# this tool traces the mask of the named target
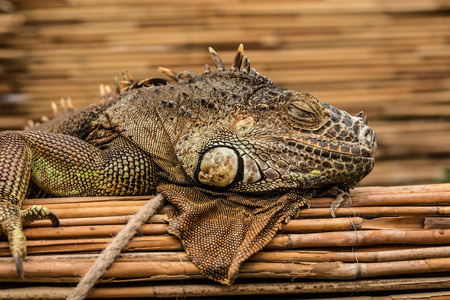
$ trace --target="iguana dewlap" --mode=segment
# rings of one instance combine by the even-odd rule
[[[178,207],[179,212],[170,215],[169,232],[180,238],[190,258],[206,277],[230,285],[236,278],[241,263],[268,243],[278,230],[280,223],[292,216],[314,196],[331,191],[346,192],[373,169],[377,136],[360,114],[353,116],[328,104],[320,102],[310,94],[280,88],[251,69],[240,45],[231,69],[226,69],[216,52],[209,48],[217,70],[212,71],[207,67],[205,72],[197,75],[186,71],[179,74],[167,69],[160,69],[178,83],[172,84],[163,79],[151,79],[140,82],[130,81],[117,97],[85,108],[24,131],[8,131],[0,133],[0,222],[3,233],[8,236],[10,247],[19,275],[23,277],[22,260],[26,255],[25,237],[21,225],[48,217],[58,226],[58,218],[45,207],[35,206],[27,210],[21,210],[22,199],[41,194],[63,196],[143,195],[159,192],[169,201]]]

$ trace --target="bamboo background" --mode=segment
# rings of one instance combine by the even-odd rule
[[[426,0],[340,0],[299,1],[223,0],[164,1],[148,0],[119,1],[115,0],[40,0],[4,1],[0,2],[0,46],[0,129],[22,129],[28,119],[38,121],[41,115],[51,115],[50,102],[70,95],[77,109],[97,101],[99,83],[112,84],[114,76],[120,76],[122,71],[129,70],[135,78],[160,77],[156,67],[163,66],[178,71],[187,70],[201,72],[205,63],[211,63],[206,47],[213,46],[229,64],[240,42],[245,43],[246,53],[255,69],[282,87],[310,92],[321,100],[355,114],[362,110],[368,115],[370,124],[378,134],[379,146],[375,170],[360,184],[365,185],[385,185],[435,183],[448,180],[450,164],[450,34],[449,0],[432,1]]]

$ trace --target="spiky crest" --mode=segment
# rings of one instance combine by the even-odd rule
[[[112,99],[116,96],[128,91],[144,87],[157,86],[161,86],[171,84],[168,80],[156,77],[154,78],[149,78],[136,82],[128,70],[122,73],[123,80],[119,81],[117,77],[114,78],[115,86],[115,92],[107,85],[100,84],[100,102],[113,100]],[[241,72],[261,79],[271,84],[270,80],[256,72],[255,69],[251,68],[249,60],[244,54],[244,47],[241,43],[238,48],[230,70],[236,72]],[[193,72],[185,71],[179,73],[167,68],[159,67],[158,70],[159,71],[177,83],[179,83],[194,77],[198,75]],[[52,103],[53,119],[59,118],[73,111],[72,103],[70,98],[63,98],[60,102],[60,107],[59,109],[55,102]],[[223,62],[218,53],[211,47],[209,47],[210,54],[216,68],[216,72],[220,72],[229,71],[225,67]],[[29,129],[40,124],[40,123],[29,122],[25,129]],[[206,64],[204,73],[211,73],[210,65]],[[48,121],[48,118],[44,116],[42,122]]]

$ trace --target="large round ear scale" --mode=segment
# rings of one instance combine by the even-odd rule
[[[209,50],[211,57],[213,60],[216,67],[217,71],[221,71],[225,69],[224,66],[224,65],[221,59],[215,50],[211,47],[209,47]]]
[[[201,160],[196,173],[197,180],[201,183],[209,186],[213,186],[219,188],[224,188],[229,186],[242,177],[242,160],[234,149],[227,147],[220,146],[208,150],[201,156]]]

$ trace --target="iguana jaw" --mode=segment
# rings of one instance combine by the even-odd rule
[[[264,161],[258,164],[263,175],[262,181],[271,186],[306,188],[334,185],[349,187],[353,186],[368,174],[373,168],[375,161],[374,157],[377,146],[376,134],[367,125],[365,120],[358,117],[354,117],[344,112],[340,112],[342,123],[341,127],[343,132],[336,132],[338,122],[331,122],[316,130],[306,130],[297,134],[277,135],[264,139],[262,143],[255,140],[258,149],[268,149],[257,155],[256,161]],[[344,122],[351,125],[344,126]],[[330,109],[334,114],[333,108]]]
[[[373,156],[373,152],[366,148],[359,151],[365,153],[371,152],[367,155],[357,155],[350,152],[346,152],[330,150],[330,147],[319,147],[317,141],[304,139],[298,140],[277,140],[265,141],[263,148],[272,150],[268,153],[262,153],[258,155],[253,155],[253,160],[257,162],[261,178],[259,182],[247,184],[239,181],[231,190],[247,192],[257,191],[257,187],[262,184],[271,190],[275,190],[281,188],[296,188],[307,189],[313,187],[335,185],[349,187],[353,186],[368,174],[373,168],[375,161]]]

